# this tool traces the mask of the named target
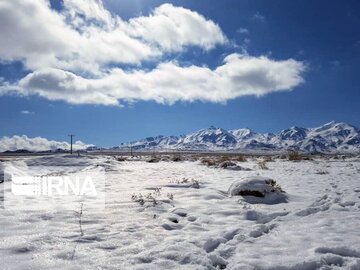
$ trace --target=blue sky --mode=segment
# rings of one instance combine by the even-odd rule
[[[227,55],[245,53],[253,57],[265,56],[274,61],[293,59],[306,67],[301,73],[302,83],[283,91],[272,91],[260,96],[250,94],[215,102],[202,97],[191,100],[180,99],[166,104],[160,104],[158,100],[137,98],[133,101],[120,101],[121,107],[115,105],[79,103],[69,100],[49,98],[49,95],[35,94],[22,91],[4,91],[0,98],[0,137],[26,134],[30,137],[39,136],[57,140],[67,140],[67,134],[74,133],[82,141],[102,146],[113,146],[125,141],[156,135],[176,135],[191,132],[212,125],[227,129],[247,127],[259,132],[275,132],[293,125],[311,127],[334,120],[347,122],[360,127],[360,75],[360,3],[356,1],[237,1],[218,1],[176,1],[166,2],[202,15],[207,20],[216,23],[228,41],[219,41],[210,49],[205,49],[200,45],[189,45],[178,51],[164,49],[160,58],[146,59],[139,64],[113,62],[106,65],[130,71],[135,70],[151,71],[162,62],[175,61],[183,67],[193,65],[215,69],[220,66]],[[126,21],[133,17],[148,16],[164,1],[121,1],[109,0],[104,2],[104,8]],[[0,76],[7,85],[13,85],[30,73],[35,71],[36,64],[24,63],[20,54],[12,59],[1,59]],[[94,71],[70,69],[73,73],[86,78],[97,76]],[[52,8],[62,12],[63,3],[52,1]]]

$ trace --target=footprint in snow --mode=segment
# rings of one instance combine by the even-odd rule
[[[317,200],[307,208],[299,211],[295,214],[298,216],[306,216],[317,213],[319,212],[328,210],[332,204],[328,195],[324,195]]]
[[[193,222],[197,220],[197,217],[193,216],[189,216],[188,212],[186,209],[182,208],[176,208],[169,213],[166,219],[170,222],[172,222],[170,224],[168,223],[163,224],[162,227],[167,230],[172,230],[179,229],[183,228],[184,224],[184,221]]]
[[[187,210],[183,208],[177,208],[173,210],[172,213],[180,217],[181,218],[187,218],[188,221],[193,222],[197,220],[197,217],[192,215],[189,215]]]

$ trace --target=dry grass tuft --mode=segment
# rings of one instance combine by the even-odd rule
[[[219,166],[221,164],[228,162],[233,162],[231,163],[238,162],[245,162],[248,160],[243,156],[241,155],[237,156],[223,155],[224,156],[209,158],[211,157],[202,158],[201,161],[202,164],[211,167]]]
[[[201,162],[203,165],[210,166],[214,166],[218,163],[213,159],[205,158],[201,160]]]
[[[274,162],[274,159],[270,156],[266,156],[262,159],[266,162]]]
[[[320,175],[325,175],[329,173],[328,171],[324,170],[318,170],[314,173]]]
[[[303,160],[303,159],[302,155],[299,152],[293,151],[289,153],[288,158],[289,161],[299,161]]]
[[[258,164],[259,168],[262,170],[268,170],[269,168],[267,166],[265,158],[264,160],[259,161]]]
[[[238,156],[237,156],[232,160],[236,161],[241,162],[246,162],[247,160],[244,156],[240,155]]]

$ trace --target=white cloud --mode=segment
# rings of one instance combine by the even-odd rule
[[[102,26],[106,26],[111,29],[116,23],[117,18],[112,16],[110,12],[104,8],[103,3],[99,0],[65,0],[64,4],[66,11],[66,15],[71,18],[70,22],[78,27],[80,26],[84,26],[84,19],[88,21],[94,20],[103,24]]]
[[[256,12],[252,17],[252,19],[260,22],[265,22],[266,19],[265,16],[258,12]]]
[[[256,57],[243,54],[232,54],[225,57],[223,64],[213,69],[203,66],[183,66],[175,61],[168,60],[164,61],[161,57],[170,53],[180,53],[189,46],[196,46],[208,51],[219,44],[226,44],[228,40],[217,24],[194,11],[169,4],[164,4],[156,8],[147,16],[136,17],[126,21],[105,9],[101,0],[64,0],[64,7],[61,12],[53,11],[46,0],[14,0],[0,2],[0,61],[22,61],[31,72],[15,84],[0,80],[0,94],[16,93],[22,95],[37,95],[52,100],[61,100],[74,104],[89,104],[118,105],[124,102],[143,100],[153,100],[160,103],[171,104],[178,101],[199,101],[222,102],[246,95],[261,96],[271,92],[291,90],[303,81],[302,74],[305,68],[303,63],[292,59],[284,60],[276,60],[263,56]],[[151,70],[141,69],[141,63],[149,60],[155,60],[159,63]],[[117,68],[118,64],[125,64],[128,69]]]
[[[26,110],[21,110],[20,113],[25,115],[29,115],[36,114],[34,112]]]
[[[22,149],[30,151],[44,151],[61,149],[68,150],[70,149],[70,144],[66,142],[60,142],[52,140],[47,140],[46,138],[38,137],[30,138],[25,135],[19,136],[7,137],[7,136],[0,138],[0,152],[9,151],[22,150]],[[73,145],[73,150],[81,150],[86,148],[92,145],[87,145],[80,141],[76,141]]]
[[[224,44],[227,40],[218,25],[216,25],[213,21],[205,19],[202,15],[187,9],[179,7],[175,7],[170,4],[164,4],[154,10],[154,12],[150,16],[134,18],[129,21],[129,27],[128,32],[130,36],[138,37],[150,42],[155,43],[162,49],[169,51],[180,51],[185,46],[190,45],[199,46],[206,49],[211,49],[218,44]]]
[[[175,7],[170,4],[165,4],[158,7],[149,16],[134,18],[128,22],[124,21],[118,16],[112,14],[104,8],[101,1],[89,0],[64,0],[65,9],[61,12],[52,11],[48,2],[44,0],[13,0],[0,2],[0,32],[2,41],[0,47],[0,59],[9,61],[20,60],[24,62],[27,68],[34,70],[39,68],[52,67],[66,70],[79,71],[83,70],[94,73],[98,73],[102,67],[110,63],[140,64],[144,60],[154,59],[169,51],[179,51],[190,45],[198,46],[204,49],[209,49],[218,44],[224,44],[226,39],[220,28],[213,22],[193,11],[179,7]]]
[[[242,34],[248,34],[249,32],[250,31],[246,28],[241,28],[240,26],[239,30],[238,28],[236,32]]]
[[[334,68],[338,68],[340,65],[340,61],[336,60],[331,61],[329,62],[332,67]]]
[[[304,64],[291,59],[282,61],[275,61],[265,56],[257,57],[237,54],[233,54],[226,57],[222,65],[213,70],[206,67],[192,66],[181,67],[177,62],[168,62],[159,64],[156,68],[150,71],[137,70],[126,72],[120,69],[112,69],[110,73],[96,79],[87,79],[70,72],[57,69],[46,69],[38,70],[28,75],[19,82],[19,87],[31,93],[35,93],[51,100],[64,100],[70,103],[79,104],[86,103],[95,104],[116,105],[119,101],[153,100],[157,102],[171,104],[177,101],[193,101],[197,100],[215,102],[225,102],[230,99],[247,95],[261,96],[272,92],[289,90],[303,82],[301,75],[305,68]]]

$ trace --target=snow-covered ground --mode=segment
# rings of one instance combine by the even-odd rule
[[[259,167],[259,159],[249,159],[245,162],[238,162],[239,166],[253,170],[235,170],[205,166],[199,160],[178,162],[164,161],[150,163],[143,160],[119,161],[112,157],[100,156],[74,157],[58,156],[30,157],[2,162],[3,165],[28,166],[33,170],[65,173],[91,166],[103,166],[106,170],[106,205],[104,209],[83,209],[82,220],[83,236],[79,227],[79,209],[67,210],[56,210],[52,208],[40,210],[21,210],[0,208],[0,269],[240,269],[360,269],[360,159],[333,160],[319,159],[308,161],[293,162],[279,159],[266,163],[267,170]],[[258,198],[254,204],[245,197],[228,195],[230,186],[239,188],[239,181],[250,179],[269,179],[274,179],[284,192],[285,200],[275,201]]]

